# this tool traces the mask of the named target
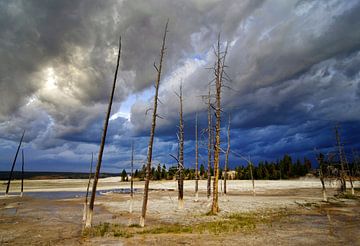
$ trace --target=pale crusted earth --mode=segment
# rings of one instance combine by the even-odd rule
[[[255,229],[249,232],[238,232],[216,235],[209,233],[199,234],[193,233],[169,234],[143,234],[128,238],[103,237],[85,238],[81,237],[82,225],[83,198],[67,199],[43,199],[27,196],[26,192],[73,191],[85,191],[87,180],[72,180],[25,180],[25,197],[13,196],[5,197],[1,193],[0,202],[0,245],[121,245],[167,245],[171,244],[196,245],[316,245],[327,243],[331,245],[360,245],[360,237],[358,231],[360,224],[360,205],[359,200],[339,199],[332,198],[333,203],[326,203],[322,202],[321,186],[319,181],[315,179],[305,180],[255,181],[255,197],[253,194],[251,181],[228,181],[228,195],[220,194],[219,203],[221,211],[218,216],[204,216],[210,210],[211,202],[206,196],[206,180],[201,181],[199,187],[200,191],[198,201],[195,201],[194,190],[194,181],[185,181],[185,196],[183,209],[178,208],[176,185],[176,181],[159,181],[150,183],[150,189],[146,226],[150,228],[160,224],[178,224],[191,225],[201,222],[217,220],[233,213],[259,212],[266,211],[297,211],[268,224],[258,224]],[[142,194],[143,182],[135,182],[136,191],[132,206],[132,213],[129,212],[130,205],[129,194],[108,193],[97,197],[94,215],[94,225],[105,222],[118,224],[129,225],[138,223],[142,204]],[[99,190],[105,191],[110,189],[129,188],[130,182],[119,182],[119,178],[108,178],[99,180]],[[329,198],[336,193],[336,183],[327,183]],[[13,194],[18,191],[18,182],[13,182],[11,190]],[[5,190],[4,181],[0,190]],[[360,187],[360,183],[356,182],[356,188]]]

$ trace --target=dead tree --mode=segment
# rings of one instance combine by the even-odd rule
[[[157,115],[158,95],[159,88],[160,84],[161,75],[163,59],[165,53],[165,49],[166,37],[168,30],[167,31],[168,26],[168,22],[167,20],[165,27],[160,54],[160,60],[158,68],[154,63],[154,66],[157,72],[157,76],[155,84],[155,91],[153,112],[152,119],[152,124],[150,132],[150,136],[147,155],[146,175],[145,179],[144,192],[143,198],[142,211],[140,219],[140,223],[139,223],[141,227],[144,227],[145,223],[145,218],[147,209],[148,193],[150,179],[151,169],[152,157],[153,143],[155,132]]]
[[[103,131],[101,141],[98,157],[95,175],[94,176],[92,191],[91,198],[89,206],[89,212],[87,215],[85,226],[87,228],[91,227],[92,223],[92,219],[95,199],[97,186],[98,181],[101,167],[103,154],[106,138],[108,125],[111,111],[114,94],[116,85],[118,70],[120,61],[121,51],[121,36],[119,39],[119,45],[118,52],[117,61],[111,93],[108,106],[104,123]]]
[[[227,148],[225,158],[224,175],[224,193],[226,196],[227,190],[227,177],[228,167],[228,163],[230,148],[230,113],[229,115],[228,123],[227,136]]]
[[[344,185],[345,183],[344,190],[343,189],[343,188],[340,190],[345,191],[346,191],[346,177],[348,171],[349,180],[351,188],[351,191],[354,196],[355,192],[354,194],[354,188],[352,180],[352,174],[345,154],[344,147],[341,143],[340,137],[339,126],[338,124],[335,128],[337,145],[339,153],[340,162],[343,175],[342,178],[344,178]],[[345,169],[344,164],[345,166],[346,164],[347,172],[343,169]]]
[[[257,195],[256,194],[255,189],[255,183],[253,173],[253,164],[251,160],[250,156],[247,158],[243,155],[231,150],[229,150],[229,152],[238,157],[239,157],[247,162],[248,164],[249,169],[251,178],[252,180],[253,196]],[[224,153],[226,153],[227,152],[220,147],[220,150]]]
[[[130,189],[130,205],[129,212],[132,213],[133,200],[134,192],[133,186],[134,174],[133,170],[134,160],[134,141],[132,141],[131,150],[131,172]]]
[[[179,112],[179,151],[178,172],[178,207],[179,209],[183,209],[184,205],[183,199],[184,187],[184,179],[183,175],[184,165],[184,134],[183,113],[183,105],[182,88],[182,84],[180,84],[180,91],[178,96],[179,100],[180,107]]]
[[[86,221],[87,216],[88,212],[88,201],[89,191],[92,175],[93,158],[93,152],[91,155],[91,159],[89,173],[87,188],[85,198],[83,214],[83,222]]]
[[[199,178],[198,161],[198,116],[196,112],[195,123],[195,201],[198,201],[198,186]]]
[[[340,163],[341,168],[340,173],[340,180],[341,186],[340,188],[341,192],[346,192],[346,179],[345,162],[346,164],[345,155],[343,152],[344,152],[343,147],[341,144],[339,129],[339,125],[336,125],[335,127],[335,131],[336,137],[337,147]]]
[[[219,33],[217,45],[217,48],[215,52],[216,58],[216,62],[214,67],[215,81],[216,92],[215,113],[216,120],[215,129],[215,133],[214,156],[214,171],[213,194],[213,199],[211,211],[213,214],[217,214],[219,210],[218,199],[218,188],[219,170],[220,138],[221,116],[221,92],[224,72],[225,66],[225,62],[227,51],[227,47],[225,52],[221,52],[220,47],[220,35]]]
[[[316,159],[319,165],[319,175],[322,186],[322,189],[323,201],[327,202],[328,201],[326,191],[324,176],[323,170],[324,168],[324,155],[320,153],[319,153]]]
[[[252,181],[253,195],[254,196],[256,195],[255,190],[255,185],[253,171],[253,164],[250,160],[250,157],[249,160],[248,164],[250,169],[250,173]]]
[[[345,160],[346,166],[348,170],[349,182],[350,182],[351,190],[352,195],[353,195],[355,194],[354,189],[352,178],[352,173],[349,167],[348,161],[347,160],[345,156]]]
[[[211,102],[211,92],[210,87],[209,85],[208,98],[208,130],[207,128],[208,134],[208,156],[207,175],[207,197],[209,200],[211,193],[211,171],[212,147],[212,121]]]
[[[11,181],[13,173],[14,168],[16,163],[17,158],[22,142],[25,134],[25,130],[24,130],[21,138],[19,142],[19,144],[13,161],[11,170],[10,172],[8,181],[5,195],[7,196],[9,191]]]
[[[23,192],[24,188],[23,190],[24,184],[24,162],[25,164],[24,159],[24,151],[22,148],[22,162],[21,177],[21,197],[23,197]]]
[[[348,172],[349,180],[351,188],[351,191],[352,195],[355,195],[353,182],[352,178],[352,174],[351,170],[349,166],[349,164],[345,155],[344,154],[344,158]]]

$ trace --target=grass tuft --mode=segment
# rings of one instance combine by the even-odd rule
[[[226,217],[220,217],[214,221],[203,222],[191,225],[171,224],[162,224],[155,226],[150,226],[146,228],[142,228],[137,224],[132,224],[128,226],[118,224],[102,223],[89,229],[84,230],[83,235],[88,237],[107,236],[130,238],[136,235],[153,234],[175,234],[188,233],[186,234],[198,233],[202,234],[204,233],[217,234],[239,232],[249,232],[253,231],[258,223],[271,223],[276,218],[282,217],[286,213],[279,211],[276,212],[272,211],[262,211],[264,212],[248,213],[233,213]]]
[[[191,226],[187,226],[178,224],[172,224],[170,225],[158,226],[153,228],[147,229],[141,232],[140,234],[155,234],[172,233],[176,233],[174,234],[181,233],[191,233],[193,232],[193,228]]]
[[[99,225],[89,228],[85,228],[83,232],[83,236],[90,237],[96,237],[101,236],[101,237],[105,236],[106,233],[109,232],[110,228],[110,224],[106,222],[104,223],[100,223]]]
[[[341,193],[335,196],[338,198],[347,199],[357,200],[360,199],[359,197],[350,193],[346,192],[347,193]]]
[[[135,224],[130,224],[129,227],[132,228],[142,228],[139,224],[133,223]]]

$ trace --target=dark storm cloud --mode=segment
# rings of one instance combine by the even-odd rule
[[[300,101],[304,99],[299,95],[309,95],[314,92],[310,89],[314,85],[318,87],[314,79],[303,77],[297,80],[292,78],[298,77],[315,65],[331,58],[356,53],[360,44],[360,31],[356,28],[360,23],[360,18],[356,18],[360,5],[354,1],[347,2],[329,1],[303,1],[295,2],[290,1],[286,2],[266,2],[254,11],[246,18],[238,23],[237,29],[233,29],[233,35],[228,39],[231,43],[228,62],[228,73],[232,80],[231,86],[233,90],[224,90],[224,108],[241,108],[245,111],[241,118],[254,126],[266,125],[274,122],[278,124],[285,121],[292,121],[301,110],[306,111],[307,105],[299,105],[294,102],[290,105],[297,105],[296,111],[288,107],[288,99]],[[167,103],[165,107],[159,107],[160,115],[166,116],[164,120],[159,120],[159,125],[169,126],[173,124],[178,109],[178,103],[173,92],[178,90],[178,83],[182,78],[184,85],[184,108],[186,114],[205,109],[205,105],[199,96],[207,94],[206,85],[212,79],[211,74],[204,68],[212,65],[212,58],[210,53],[210,57],[205,57],[204,63],[189,62],[190,65],[185,64],[179,69],[164,80],[162,85],[161,100]],[[143,123],[146,109],[151,108],[150,104],[142,103],[133,107],[132,120],[137,129],[141,130],[151,123],[137,125],[137,121]],[[339,85],[331,83],[328,93],[334,92]],[[257,117],[257,115],[277,114],[277,120],[273,117]],[[330,74],[329,78],[337,79],[335,74]],[[343,68],[348,66],[357,67],[349,62]],[[191,71],[192,66],[197,69]],[[346,75],[342,79],[349,79]],[[342,80],[345,84],[349,80]],[[353,85],[358,84],[355,79]],[[328,97],[324,93],[322,97]],[[292,90],[292,94],[287,92]]]
[[[150,86],[155,76],[152,65],[158,54],[164,23],[168,17],[172,20],[172,33],[169,37],[166,64],[168,71],[175,68],[186,55],[194,52],[191,40],[192,34],[206,30],[207,35],[224,25],[222,20],[224,12],[237,5],[236,1],[227,1],[225,5],[215,1],[204,2],[200,1],[110,1],[103,2],[95,1],[49,1],[45,2],[31,1],[1,1],[1,50],[2,66],[0,83],[2,104],[0,115],[2,120],[13,120],[12,114],[34,97],[53,121],[55,136],[77,127],[79,120],[95,105],[106,102],[112,78],[118,34],[124,35],[123,46],[122,72],[116,100],[121,101],[128,93]],[[236,13],[229,14],[226,18],[234,25],[259,5],[263,1],[244,1]],[[231,36],[231,28],[223,29]],[[98,116],[89,115],[93,120]],[[198,48],[203,50],[207,46]]]
[[[288,80],[277,82],[277,84],[260,88],[252,93],[242,96],[237,105],[237,109],[232,110],[234,115],[233,119],[235,126],[248,127],[256,127],[265,126],[273,124],[284,125],[297,121],[302,122],[306,120],[320,120],[335,121],[339,120],[354,121],[359,120],[360,111],[358,106],[359,100],[356,96],[356,90],[360,80],[360,74],[349,73],[347,69],[349,64],[354,67],[360,67],[359,59],[360,57],[360,52],[358,51],[353,53],[339,56],[324,61],[311,67],[306,71]]]
[[[204,52],[213,44],[211,39],[217,35],[218,30],[222,30],[229,38],[234,35],[234,29],[240,21],[248,16],[255,9],[261,5],[263,1],[244,1],[240,2],[231,0],[223,1],[176,1],[158,0],[142,1],[137,0],[133,1],[124,1],[119,11],[120,21],[119,30],[123,30],[128,49],[124,54],[124,60],[126,60],[126,65],[124,62],[124,70],[136,70],[135,84],[131,85],[138,89],[143,89],[149,86],[154,79],[155,75],[152,65],[153,61],[157,60],[163,33],[164,23],[168,17],[170,21],[170,25],[167,43],[167,51],[165,62],[165,74],[169,74],[191,54]]]
[[[14,1],[10,2],[1,1],[1,32],[0,50],[1,54],[0,93],[1,102],[0,117],[2,121],[14,123],[18,121],[25,122],[32,110],[34,104],[46,114],[51,122],[51,135],[55,137],[63,135],[70,131],[83,130],[93,120],[98,116],[99,111],[103,111],[101,104],[107,101],[114,61],[109,58],[113,58],[113,44],[96,36],[96,30],[91,24],[92,19],[86,19],[85,14],[97,19],[96,10],[106,11],[101,4],[91,4],[91,2],[55,1],[40,2],[36,1]],[[120,90],[117,94],[117,101],[123,97]],[[110,20],[102,25],[109,24]],[[20,115],[19,109],[23,109]],[[31,127],[31,132],[35,129]]]
[[[69,141],[92,143],[96,144],[100,143],[100,139],[102,132],[104,118],[102,114],[100,117],[87,126],[85,130],[80,128],[79,132],[69,132],[61,136],[61,139]],[[107,133],[109,137],[106,142],[113,142],[115,137],[119,135],[126,135],[126,129],[127,119],[120,117],[116,119],[111,121],[110,122]]]

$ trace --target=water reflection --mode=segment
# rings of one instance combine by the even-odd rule
[[[85,191],[56,191],[52,192],[27,192],[23,195],[28,196],[36,198],[49,199],[66,199],[83,197],[87,194],[86,193]],[[128,188],[124,188],[120,189],[113,189],[96,191],[97,195],[104,195],[113,193],[124,194],[130,194],[130,189]],[[134,189],[135,194],[136,193],[141,189]]]

